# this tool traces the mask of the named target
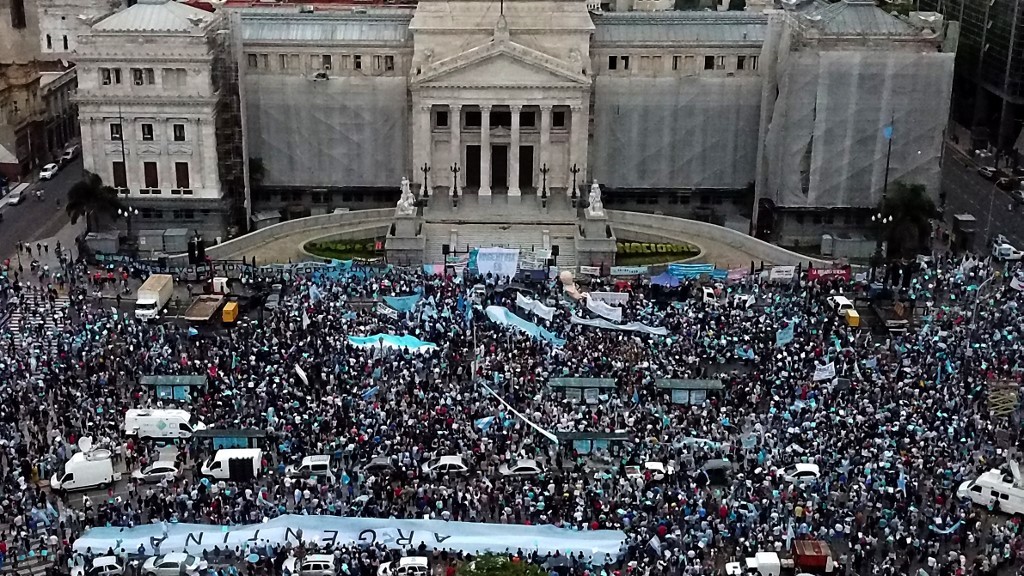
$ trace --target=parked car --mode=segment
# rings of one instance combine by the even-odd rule
[[[640,478],[645,478],[648,471],[651,475],[651,479],[657,481],[663,480],[668,476],[674,475],[674,470],[671,466],[667,466],[661,462],[653,461],[647,461],[642,467],[637,465],[629,466],[625,467],[626,476],[631,479]]]
[[[788,466],[780,471],[784,481],[788,484],[801,484],[814,482],[819,478],[820,474],[819,466],[815,464],[802,463],[799,463]]]
[[[426,576],[430,573],[429,562],[426,557],[412,556],[410,557],[404,557],[395,562],[389,562],[381,563],[377,571],[378,576]]]
[[[74,566],[71,570],[71,576],[122,576],[124,573],[124,563],[116,556],[110,555],[96,557],[92,562],[92,566],[88,569],[84,566]]]
[[[392,472],[395,468],[389,456],[378,456],[371,459],[370,462],[363,466],[362,470],[368,472]]]
[[[499,467],[499,473],[504,476],[530,476],[542,473],[543,469],[537,461],[532,459],[523,459],[512,462],[503,464]]]
[[[289,573],[298,576],[336,576],[334,557],[329,554],[308,554],[300,560],[293,556],[285,560],[283,567],[287,569]]]
[[[331,468],[331,457],[328,455],[313,455],[304,457],[300,464],[287,466],[285,472],[286,476],[293,478],[325,477],[332,481],[335,477]]]
[[[68,163],[74,159],[79,153],[80,149],[78,145],[71,145],[64,151],[59,162],[63,165]]]
[[[997,176],[998,172],[995,168],[987,166],[983,166],[978,169],[978,173],[987,179],[991,180],[995,180]]]
[[[436,472],[440,474],[451,473],[462,473],[466,472],[470,469],[466,464],[461,456],[441,456],[432,459],[422,465],[422,469],[424,473]]]
[[[204,560],[186,553],[172,553],[161,556],[147,558],[142,568],[142,576],[198,576],[202,570],[206,570],[208,563]]]
[[[23,202],[25,195],[24,190],[13,190],[8,197],[8,205],[17,205]]]
[[[132,473],[133,478],[144,483],[158,483],[163,480],[173,481],[180,474],[176,462],[168,460],[162,460],[155,462],[145,469],[137,470]]]
[[[50,180],[56,175],[59,170],[59,166],[54,163],[49,163],[44,166],[40,172],[39,175],[40,180]]]
[[[1013,190],[1017,187],[1018,183],[1017,178],[1000,177],[996,182],[996,187],[1001,190],[1009,192]]]

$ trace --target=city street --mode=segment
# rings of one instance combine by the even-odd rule
[[[943,183],[943,190],[946,194],[946,222],[951,225],[954,215],[966,212],[971,214],[977,219],[976,226],[977,233],[974,247],[975,251],[984,251],[989,237],[993,234],[1003,234],[1017,247],[1024,245],[1024,220],[1021,216],[1024,206],[1017,205],[1008,193],[996,188],[995,183],[985,179],[977,171],[977,165],[970,159],[952,147],[947,147],[942,167]]]
[[[60,170],[52,180],[35,182],[29,187],[24,200],[18,205],[8,205],[6,197],[0,201],[0,213],[3,217],[0,223],[0,257],[5,258],[13,256],[17,242],[33,241],[54,236],[70,221],[65,210],[67,203],[67,194],[70,187],[81,179],[83,173],[82,160],[80,156]],[[38,200],[33,192],[38,189],[43,190],[43,201]]]

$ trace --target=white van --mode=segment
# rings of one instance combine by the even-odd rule
[[[1008,471],[993,469],[980,475],[977,479],[964,482],[958,487],[957,494],[958,498],[968,498],[975,504],[988,507],[992,506],[995,510],[1008,514],[1024,514],[1024,482],[1021,478],[1019,467],[1016,462],[1010,462]]]
[[[114,473],[110,450],[98,449],[87,452],[76,452],[66,464],[63,473],[55,473],[50,480],[50,489],[58,491],[64,491],[79,490],[109,485],[120,479],[120,473]]]
[[[381,563],[378,569],[378,576],[426,576],[430,573],[428,559],[425,557],[404,557],[395,562],[389,562]]]
[[[258,449],[247,448],[245,449],[223,449],[219,450],[202,464],[201,469],[202,475],[215,479],[232,480],[245,480],[260,477],[262,458],[262,450]]]
[[[713,288],[705,286],[702,289],[703,303],[713,305],[717,304],[717,297]]]
[[[328,455],[313,455],[304,457],[299,465],[290,465],[286,467],[285,475],[291,478],[326,477],[332,482],[335,477],[331,468],[331,457]]]
[[[146,438],[190,438],[194,431],[206,429],[204,423],[196,421],[187,410],[177,409],[131,409],[126,412],[124,430],[126,434]]]
[[[826,300],[836,314],[841,317],[844,316],[847,310],[855,310],[855,306],[850,300],[843,296],[829,296]]]

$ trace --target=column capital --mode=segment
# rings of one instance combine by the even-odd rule
[[[492,107],[492,105],[488,104],[484,105],[480,105],[479,107],[482,113],[489,112],[491,111]]]
[[[419,106],[420,110],[426,112],[430,111],[433,105],[431,104],[420,104]]]
[[[509,106],[512,113],[517,114],[521,112],[523,107],[522,105],[518,104],[513,104]]]
[[[572,112],[572,113],[576,113],[581,112],[583,108],[582,105],[576,104],[578,105],[571,105],[570,108]]]
[[[540,107],[541,111],[546,113],[550,113],[553,109],[553,105],[547,104],[541,104]]]
[[[449,107],[452,112],[457,112],[461,110],[463,106],[461,103],[452,103],[454,104],[449,104]]]

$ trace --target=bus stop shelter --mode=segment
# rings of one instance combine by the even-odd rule
[[[719,392],[724,389],[724,383],[719,379],[656,379],[655,386],[670,393],[672,403],[679,404],[700,405],[706,400],[709,392]]]
[[[193,434],[193,439],[204,440],[212,440],[212,446],[214,450],[230,448],[266,448],[266,432],[262,430],[249,428],[245,429],[213,429],[196,430]]]
[[[565,394],[566,398],[577,401],[583,400],[588,404],[595,404],[599,402],[599,397],[603,391],[615,389],[616,385],[615,379],[607,378],[550,378],[547,385],[553,390],[560,390]]]
[[[144,386],[155,388],[156,398],[162,400],[191,401],[194,394],[193,389],[205,389],[208,384],[208,377],[204,375],[148,375],[140,378],[139,383]]]
[[[628,433],[611,432],[554,432],[560,444],[571,443],[574,449],[580,454],[589,454],[596,450],[607,450],[614,444],[632,442],[632,438]]]

